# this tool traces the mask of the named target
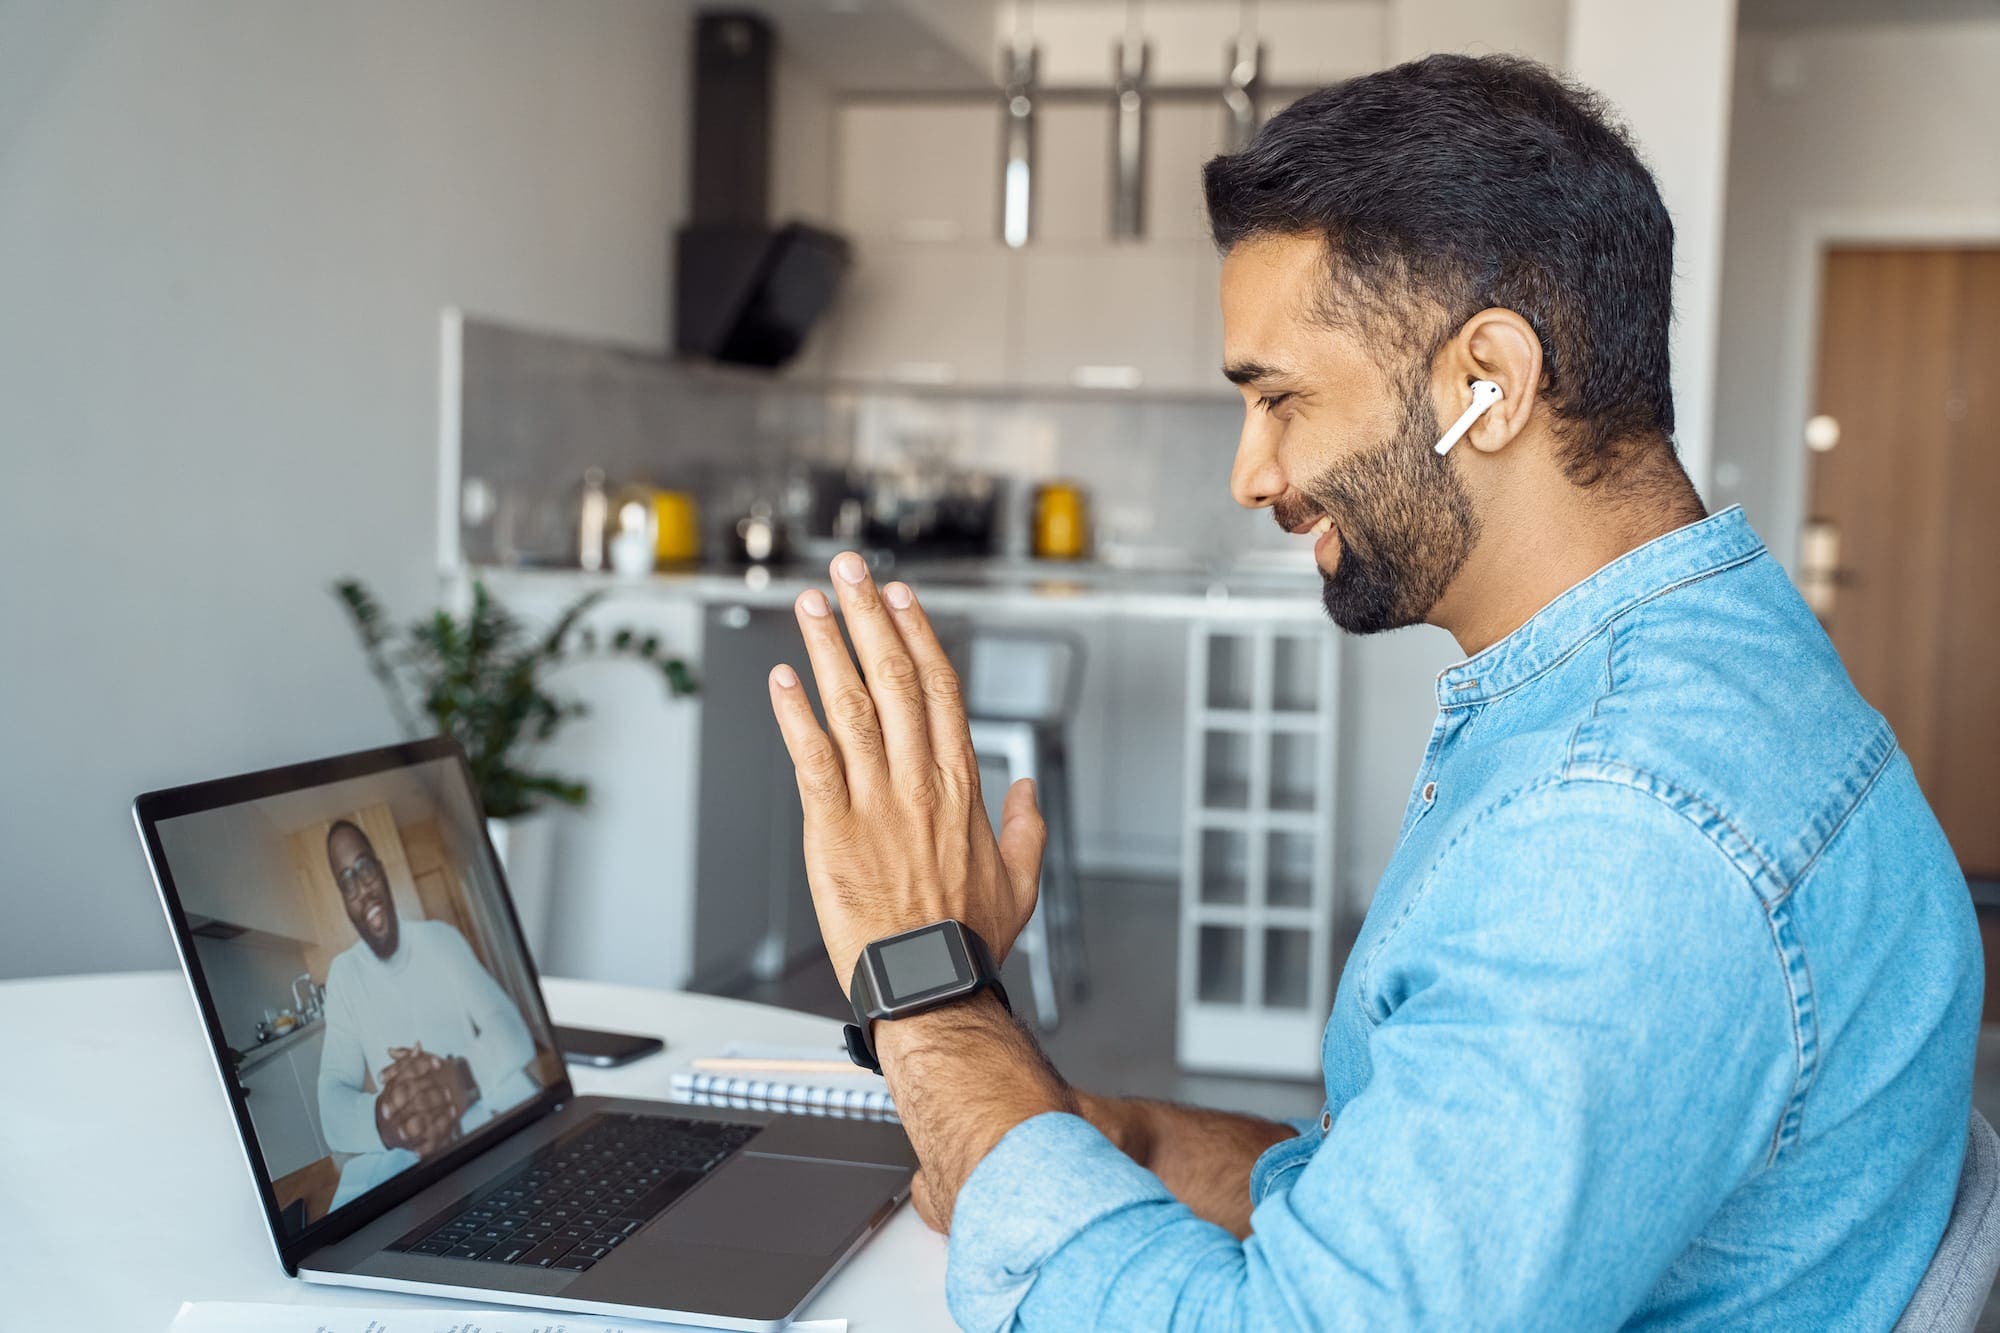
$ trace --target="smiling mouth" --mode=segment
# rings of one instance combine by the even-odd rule
[[[1331,515],[1322,515],[1311,523],[1303,522],[1289,529],[1294,535],[1305,536],[1313,539],[1313,554],[1315,562],[1324,570],[1329,546],[1338,547],[1337,529]]]
[[[387,914],[385,909],[379,905],[373,905],[367,911],[364,918],[371,931],[380,933],[387,929]]]

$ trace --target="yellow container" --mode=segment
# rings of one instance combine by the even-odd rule
[[[1056,481],[1043,484],[1036,492],[1033,550],[1038,559],[1080,559],[1088,548],[1088,520],[1086,499],[1080,486],[1070,482]]]
[[[658,490],[653,493],[652,502],[655,525],[655,557],[659,564],[688,564],[698,559],[700,551],[698,507],[693,496],[685,491]]]

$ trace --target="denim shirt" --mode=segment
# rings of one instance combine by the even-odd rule
[[[1394,853],[1343,973],[1322,1044],[1326,1111],[1254,1164],[1248,1240],[1197,1218],[1084,1120],[1051,1112],[1016,1125],[970,1175],[955,1204],[947,1283],[951,1313],[965,1329],[1890,1329],[1915,1288],[1947,1223],[1963,1154],[1982,984],[1981,948],[1964,878],[1887,724],[1858,697],[1826,636],[1738,510],[1674,531],[1600,569],[1497,644],[1438,677],[1438,715]]]

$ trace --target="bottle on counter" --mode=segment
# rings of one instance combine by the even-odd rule
[[[615,519],[615,530],[608,543],[610,561],[613,571],[623,578],[642,578],[654,571],[656,544],[652,508],[646,499],[629,494],[619,503]]]
[[[606,548],[610,518],[610,506],[603,469],[593,466],[585,469],[579,507],[579,528],[578,561],[581,569],[592,572],[600,571],[605,566]]]
[[[700,521],[697,503],[692,493],[676,490],[655,490],[652,494],[652,509],[655,532],[655,561],[663,567],[694,565],[700,554]]]
[[[1082,487],[1075,482],[1057,480],[1043,483],[1035,492],[1033,554],[1040,559],[1072,560],[1084,558],[1089,545],[1087,501]]]

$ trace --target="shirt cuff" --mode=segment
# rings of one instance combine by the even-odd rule
[[[1159,1179],[1134,1162],[1084,1119],[1050,1111],[1017,1124],[985,1156],[960,1188],[951,1221],[946,1296],[951,1314],[963,1330],[1005,1329],[1046,1261],[1087,1228],[1111,1214],[1139,1204],[1173,1199]]]

